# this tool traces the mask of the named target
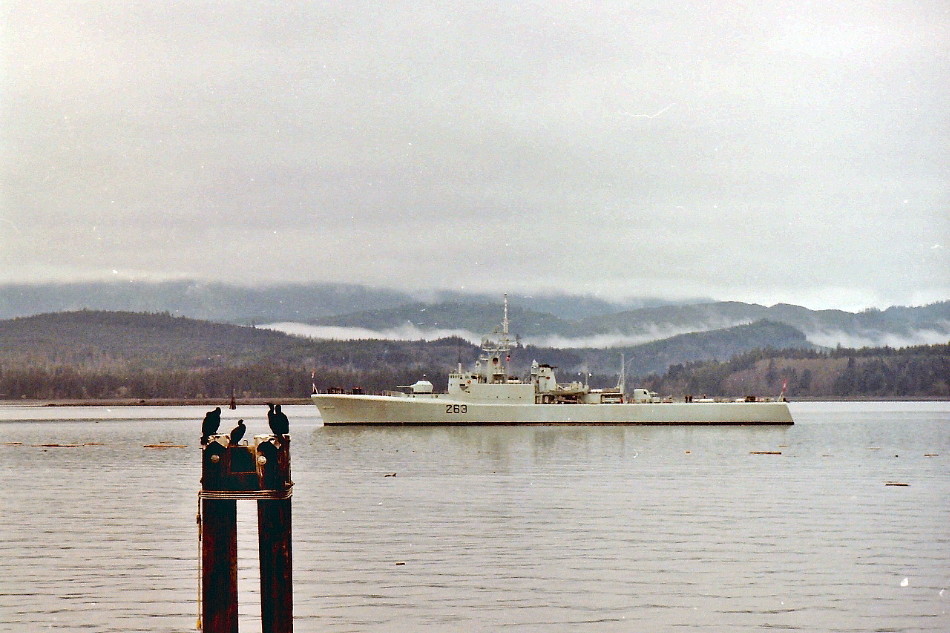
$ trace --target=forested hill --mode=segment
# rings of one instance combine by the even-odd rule
[[[777,394],[784,388],[790,398],[821,397],[849,398],[922,397],[950,398],[950,344],[917,346],[901,349],[882,348],[848,349],[840,348],[828,351],[788,350],[760,350],[743,354],[724,362],[708,361],[673,365],[661,375],[649,376],[642,381],[649,388],[662,394]]]
[[[167,314],[89,311],[77,311],[0,321],[0,398],[169,398],[224,397],[233,390],[241,397],[300,397],[310,393],[312,371],[317,388],[360,386],[374,392],[413,382],[424,374],[442,389],[447,371],[459,362],[467,367],[477,357],[478,349],[463,339],[452,337],[430,342],[378,340],[320,341],[294,337],[270,330],[206,322]],[[529,346],[512,350],[513,373],[523,374],[532,360],[558,365],[562,380],[576,379],[577,372],[591,373],[594,386],[615,384],[623,352],[630,376],[653,374],[652,383],[658,392],[695,386],[694,378],[723,389],[721,395],[743,395],[753,387],[756,393],[777,392],[775,380],[788,379],[799,395],[828,396],[842,395],[947,396],[948,350],[944,344],[905,350],[816,350],[799,331],[783,323],[760,322],[708,332],[681,335],[641,345],[606,349],[557,349]],[[920,378],[929,372],[934,378]]]
[[[200,367],[222,362],[235,363],[258,359],[263,350],[276,357],[292,357],[299,342],[282,333],[171,316],[167,314],[145,314],[122,312],[80,311],[57,313],[0,321],[0,348],[7,361],[41,365],[57,364],[94,369],[114,367],[167,368]]]
[[[19,318],[0,322],[0,398],[193,398],[224,397],[233,390],[239,397],[303,397],[311,392],[311,372],[318,388],[360,384],[378,390],[416,380],[421,373],[442,374],[458,356],[470,357],[476,352],[470,344],[457,338],[438,341],[314,341],[263,329],[206,322],[163,314],[144,314],[121,312],[81,311]]]
[[[67,366],[86,369],[165,369],[184,370],[265,363],[314,367],[354,367],[364,369],[375,363],[390,365],[415,365],[444,360],[445,342],[356,341],[318,341],[297,337],[266,329],[216,323],[163,314],[93,311],[78,311],[40,315],[0,321],[0,361],[8,367],[19,364],[34,366]],[[459,344],[470,347],[469,343],[453,341],[450,346],[454,354]]]
[[[800,349],[813,350],[817,347],[808,342],[803,333],[788,325],[764,320],[753,323],[710,331],[676,335],[666,339],[631,346],[604,348],[553,349],[529,345],[518,351],[517,356],[528,361],[536,359],[553,364],[569,372],[587,371],[607,375],[618,373],[620,360],[622,355],[629,372],[638,375],[664,372],[670,365],[707,360],[727,360],[738,354],[760,349]]]

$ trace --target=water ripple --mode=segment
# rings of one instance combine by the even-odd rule
[[[512,427],[508,428],[321,428],[311,409],[294,409],[294,532],[295,630],[340,633],[350,631],[703,631],[949,631],[947,573],[950,568],[950,412],[935,405],[793,405],[797,424],[790,428]],[[0,531],[0,631],[182,631],[195,627],[197,586],[196,495],[199,480],[196,432],[202,411],[162,409],[157,419],[136,419],[148,409],[134,408],[111,419],[59,419],[44,409],[42,423],[25,423],[0,407],[3,509]],[[241,502],[238,514],[241,629],[260,631],[255,506]],[[187,444],[187,449],[149,450],[146,444]],[[752,451],[781,451],[782,455],[752,455]]]

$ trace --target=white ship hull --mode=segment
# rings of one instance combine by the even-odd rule
[[[549,404],[469,402],[444,394],[431,394],[424,396],[385,396],[338,394],[314,394],[310,397],[319,410],[325,425],[367,424],[388,425],[587,424],[673,425],[756,425],[760,424],[791,425],[793,421],[786,402],[625,403],[621,404]]]
[[[311,396],[326,425],[361,424],[390,425],[635,424],[718,425],[793,424],[792,417],[785,401],[764,401],[718,402],[714,401],[662,402],[649,390],[637,387],[628,398],[624,389],[624,364],[621,357],[621,374],[615,389],[593,389],[585,382],[557,383],[554,366],[533,361],[526,381],[511,375],[509,371],[511,344],[508,327],[508,304],[506,295],[501,328],[482,341],[482,353],[471,372],[463,372],[460,361],[457,370],[449,373],[446,393],[435,393],[431,382],[424,380],[400,387],[410,389],[410,393],[390,392],[385,395],[366,395],[360,392],[323,394],[315,393]]]

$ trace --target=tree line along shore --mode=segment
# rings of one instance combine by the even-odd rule
[[[282,363],[182,369],[90,369],[65,366],[0,367],[0,400],[16,401],[31,400],[91,402],[97,401],[166,404],[228,401],[232,395],[241,402],[263,402],[273,400],[304,402],[314,388],[320,391],[360,388],[367,393],[383,392],[425,377],[439,389],[445,389],[446,373],[453,363],[371,369],[310,367]],[[899,349],[834,350],[826,353],[807,350],[756,350],[722,361],[699,361],[672,365],[665,373],[627,378],[627,388],[642,386],[663,395],[706,394],[730,397],[749,395],[775,396],[783,392],[789,399],[950,399],[950,344]],[[584,377],[593,387],[615,386],[618,374],[592,374]]]

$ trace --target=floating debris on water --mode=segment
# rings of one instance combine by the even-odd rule
[[[750,451],[750,454],[757,455],[782,455],[782,451]]]
[[[143,445],[144,448],[157,449],[182,448],[186,448],[188,445],[173,444],[161,442],[157,444],[149,444]]]
[[[910,485],[908,483],[900,482],[885,482],[885,486],[893,486],[906,487]]]

